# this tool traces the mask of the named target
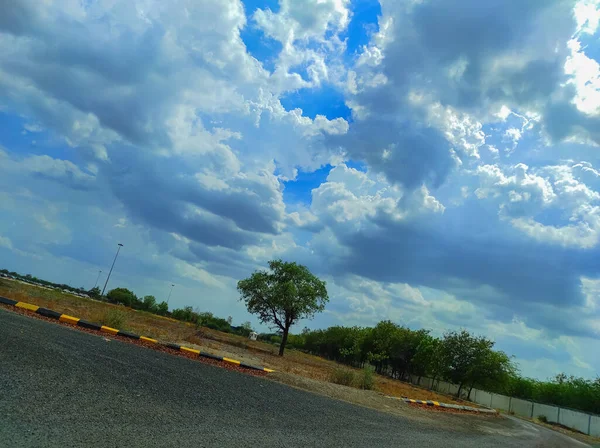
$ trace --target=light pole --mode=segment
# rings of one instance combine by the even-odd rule
[[[107,277],[104,287],[102,291],[101,296],[104,296],[104,293],[109,280],[115,263],[119,253],[121,247],[123,247],[123,244],[119,243],[118,244],[118,249],[117,251],[114,259]]]
[[[95,283],[94,288],[96,288],[97,284],[98,284],[99,278],[102,272],[100,269],[99,272],[97,279]]]
[[[167,305],[169,302],[170,298],[174,285],[173,283],[171,286],[171,287],[167,300]]]

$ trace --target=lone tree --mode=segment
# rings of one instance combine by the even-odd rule
[[[322,281],[315,276],[304,266],[291,262],[284,262],[280,260],[274,260],[269,262],[270,271],[256,271],[249,278],[239,281],[237,288],[250,313],[259,315],[260,322],[278,327],[282,333],[282,339],[279,351],[279,357],[283,355],[290,327],[300,319],[311,318],[318,312],[322,312],[329,299],[326,288],[326,282]]]

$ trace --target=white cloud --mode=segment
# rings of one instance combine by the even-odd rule
[[[504,135],[504,139],[512,144],[511,145],[510,151],[514,150],[517,146],[522,136],[521,132],[519,129],[515,128],[510,128],[505,131]]]
[[[486,143],[485,134],[482,129],[482,124],[467,114],[459,112],[450,107],[444,107],[439,103],[430,103],[426,105],[427,109],[427,117],[430,123],[442,131],[449,142],[453,145],[454,149],[467,156],[476,158],[480,158],[479,149]],[[420,103],[419,99],[414,99],[413,103]]]
[[[595,60],[587,56],[581,47],[581,43],[575,39],[571,39],[568,44],[571,54],[566,60],[564,68],[566,73],[571,76],[569,83],[575,86],[577,94],[574,101],[579,110],[589,115],[600,115],[600,64]]]
[[[0,236],[0,247],[4,247],[4,248],[12,250],[13,248],[12,241],[7,237]]]
[[[495,165],[485,165],[478,167],[477,172],[481,180],[481,186],[474,192],[478,198],[497,201],[499,205],[499,213],[502,218],[508,220],[512,226],[535,240],[557,245],[588,248],[596,246],[600,237],[600,208],[597,204],[600,199],[600,194],[582,181],[580,173],[596,175],[595,170],[588,164],[576,164],[548,166],[531,171],[525,164],[517,164],[509,169],[513,175],[506,175],[502,169]],[[560,210],[568,220],[568,224],[544,223],[536,220],[543,211],[553,209]]]
[[[574,6],[574,13],[577,23],[577,32],[593,35],[596,31],[600,22],[600,0],[581,0]]]
[[[413,192],[407,192],[397,187],[391,185],[382,177],[377,178],[342,164],[332,169],[326,181],[312,192],[312,200],[311,211],[324,222],[336,226],[344,223],[354,229],[362,228],[369,225],[370,221],[381,216],[385,216],[395,221],[401,221],[413,219],[419,216],[431,213],[440,213],[444,212],[444,206],[423,187]]]
[[[320,85],[325,82],[337,83],[339,81],[335,75],[336,69],[332,70],[332,64],[329,60],[337,56],[344,46],[338,35],[346,29],[350,19],[349,4],[348,0],[313,0],[301,3],[290,0],[281,0],[279,11],[275,13],[268,9],[257,9],[252,18],[258,28],[262,30],[265,34],[281,43],[282,49],[277,57],[276,67],[271,79],[281,92]],[[305,68],[306,76],[299,74],[300,66]]]
[[[516,218],[511,220],[511,224],[516,228],[520,230],[531,238],[542,242],[567,246],[590,248],[595,246],[598,242],[599,235],[598,234],[599,228],[596,222],[594,228],[590,227],[588,223],[581,223],[559,227],[550,225],[544,225],[529,218]]]

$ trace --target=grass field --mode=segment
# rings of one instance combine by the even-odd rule
[[[116,316],[121,323],[121,329],[130,331],[167,342],[173,342],[198,348],[217,355],[238,359],[244,362],[261,365],[282,372],[324,382],[329,382],[335,370],[340,368],[351,369],[331,361],[296,350],[287,350],[284,357],[277,356],[278,347],[267,343],[252,341],[243,337],[204,328],[197,329],[194,325],[142,311],[137,311],[126,307],[79,297],[60,291],[43,288],[17,281],[0,279],[0,296],[29,303],[109,326]],[[464,403],[451,397],[423,389],[379,375],[375,375],[374,387],[376,391],[393,396],[454,403]],[[353,369],[359,376],[361,370]]]

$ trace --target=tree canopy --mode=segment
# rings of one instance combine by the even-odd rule
[[[290,327],[300,319],[312,318],[316,313],[323,311],[328,299],[326,283],[315,276],[306,267],[293,262],[285,262],[281,260],[271,260],[269,264],[269,271],[256,271],[249,278],[238,281],[238,290],[241,295],[240,300],[244,301],[249,312],[258,316],[261,322],[278,328],[283,333],[278,355],[283,356]]]
[[[137,299],[136,295],[128,289],[124,288],[115,288],[108,292],[107,298],[110,302],[120,304],[127,306],[133,306]]]

